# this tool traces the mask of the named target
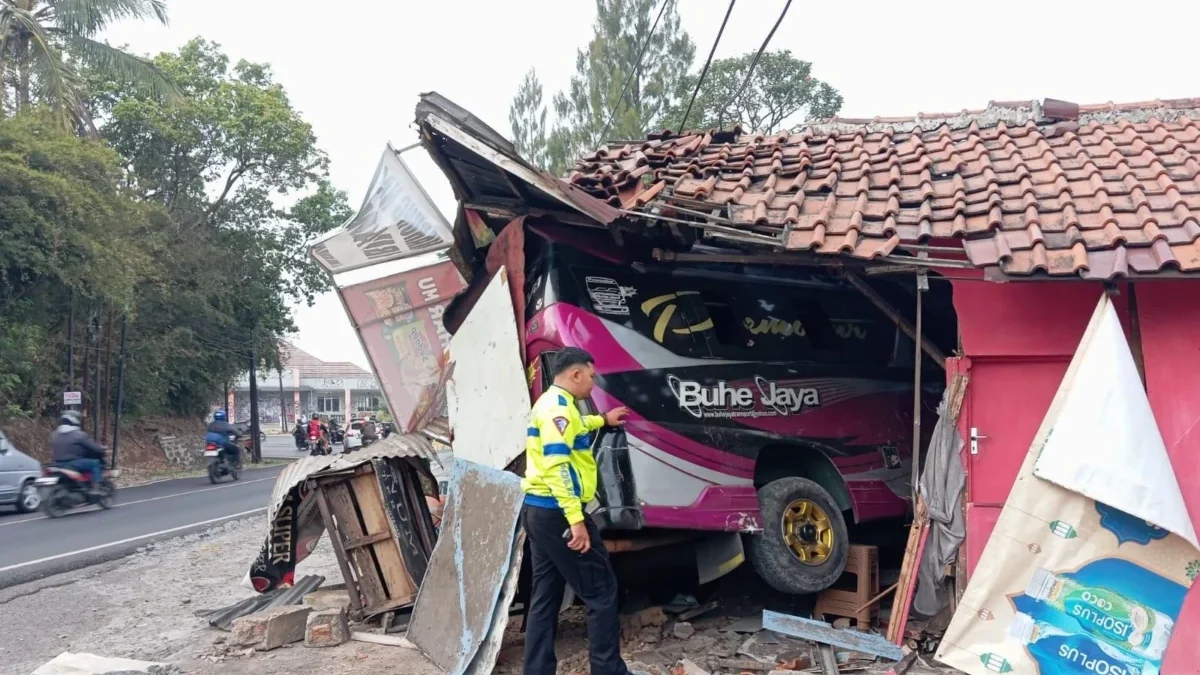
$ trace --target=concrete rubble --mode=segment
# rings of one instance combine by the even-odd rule
[[[304,636],[305,646],[319,648],[340,646],[349,640],[350,632],[345,607],[312,611],[308,616]]]
[[[242,647],[251,647],[259,651],[268,651],[289,644],[304,640],[308,616],[313,611],[311,607],[299,605],[290,605],[270,609],[236,619],[233,623],[230,644]]]
[[[349,591],[343,587],[330,587],[319,589],[304,596],[301,604],[311,608],[316,612],[333,609],[349,610],[350,604]]]

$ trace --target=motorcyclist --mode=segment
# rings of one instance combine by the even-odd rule
[[[293,434],[297,449],[303,449],[307,439],[307,420],[302,419],[298,420],[293,430]]]
[[[318,446],[324,451],[327,446],[327,439],[325,436],[325,426],[321,421],[319,415],[314,413],[308,424],[308,434],[310,438],[315,436],[318,442]]]
[[[104,447],[91,440],[81,428],[82,416],[78,411],[68,410],[61,414],[58,426],[51,436],[52,459],[54,464],[90,475],[89,492],[95,492],[103,477],[105,451]]]
[[[232,457],[234,466],[241,467],[241,447],[231,440],[231,436],[236,437],[238,433],[235,427],[227,421],[227,413],[223,410],[216,410],[213,415],[213,419],[207,427],[205,441],[216,444]]]

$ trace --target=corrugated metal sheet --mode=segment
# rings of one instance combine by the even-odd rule
[[[310,575],[300,579],[292,588],[280,589],[247,598],[239,602],[221,609],[199,611],[196,615],[207,619],[210,625],[223,630],[230,630],[235,619],[275,607],[301,604],[304,596],[316,590],[325,581],[325,577],[318,575]]]
[[[419,434],[393,434],[363,449],[355,450],[348,454],[308,457],[293,462],[280,473],[273,488],[267,522],[273,522],[276,513],[284,498],[293,488],[316,473],[324,471],[336,471],[350,469],[376,458],[395,457],[417,457],[437,462],[437,453],[429,439]]]

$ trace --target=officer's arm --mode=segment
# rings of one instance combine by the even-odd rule
[[[569,524],[573,525],[584,521],[581,501],[574,488],[575,482],[572,477],[570,463],[570,454],[574,436],[569,426],[567,411],[564,407],[545,411],[539,418],[536,423],[541,441],[546,470],[543,478],[564,514]]]
[[[586,431],[594,431],[603,427],[606,423],[604,417],[601,415],[582,415],[582,421]]]

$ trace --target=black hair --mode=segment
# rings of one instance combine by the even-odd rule
[[[578,347],[567,347],[556,351],[551,360],[552,366],[551,376],[553,379],[573,366],[580,365],[587,365],[594,364],[594,359],[590,353],[583,349]]]

